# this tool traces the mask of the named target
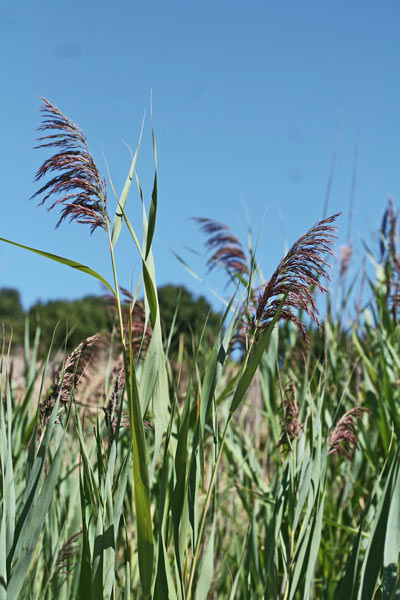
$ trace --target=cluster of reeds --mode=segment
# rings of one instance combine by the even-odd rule
[[[192,353],[179,352],[173,369],[168,361],[168,341],[163,338],[152,247],[157,211],[157,164],[150,206],[146,209],[136,167],[137,151],[111,221],[106,189],[81,130],[51,103],[44,99],[41,145],[57,152],[40,169],[36,178],[51,177],[35,195],[62,208],[58,225],[67,218],[106,231],[113,273],[113,282],[78,262],[39,251],[35,252],[90,275],[105,284],[115,309],[117,340],[102,341],[107,359],[100,368],[102,393],[95,396],[98,410],[88,413],[75,397],[87,387],[88,363],[99,339],[88,339],[66,357],[49,389],[46,381],[53,362],[51,352],[41,364],[37,360],[39,331],[32,346],[27,334],[25,349],[25,390],[20,398],[9,372],[7,355],[1,363],[0,442],[0,598],[162,599],[317,598],[331,600],[363,598],[395,598],[399,590],[400,401],[397,383],[400,343],[393,320],[387,319],[388,299],[373,286],[364,319],[357,319],[350,331],[328,313],[321,319],[315,294],[327,292],[324,285],[335,236],[337,214],[318,222],[295,242],[267,282],[255,281],[256,261],[226,225],[207,219],[196,219],[207,237],[208,268],[221,267],[242,291],[243,304],[229,303],[210,347],[201,331]],[[119,285],[114,250],[122,226],[126,226],[142,262],[143,304]],[[127,195],[135,178],[144,211],[142,245],[127,213]],[[381,236],[384,252],[390,251],[393,235],[384,225]],[[185,359],[187,378],[182,396],[179,378]],[[242,344],[240,359],[230,353],[235,341]],[[306,340],[306,361],[298,359]]]

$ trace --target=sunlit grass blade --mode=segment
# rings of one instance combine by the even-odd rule
[[[40,535],[45,521],[57,482],[61,460],[63,455],[65,436],[65,430],[63,431],[55,456],[52,461],[39,496],[37,497],[37,501],[30,505],[30,508],[21,528],[16,549],[13,555],[17,557],[16,566],[12,566],[7,593],[10,598],[17,598],[22,587],[26,576]],[[54,408],[52,418],[49,424],[50,430],[54,425],[54,420],[57,413],[58,405],[58,401]]]
[[[359,600],[366,600],[373,597],[384,557],[386,536],[388,535],[388,526],[392,503],[394,498],[395,506],[399,507],[397,478],[399,477],[400,463],[400,449],[399,447],[393,458],[386,484],[377,506],[375,516],[372,525],[370,538],[366,550],[361,570],[361,574],[358,597]],[[395,564],[390,563],[386,565],[387,569],[385,573],[387,577],[386,584],[385,597],[390,598],[391,594],[389,591],[394,589],[397,567],[397,560]],[[393,540],[398,540],[397,534],[398,524],[394,534],[394,538],[390,537],[387,546],[387,550],[386,559],[393,557]],[[400,548],[397,548],[398,555]],[[393,535],[392,531],[389,536]],[[396,517],[398,521],[398,515]]]
[[[141,142],[144,125],[144,118],[143,120],[137,147],[132,159],[129,172],[119,199],[114,218],[111,236],[112,247],[115,247],[120,234],[123,219],[123,215],[134,174],[138,154]]]
[[[17,243],[4,238],[0,238],[0,240],[7,243],[24,249],[59,263],[63,264],[72,268],[83,272],[95,278],[105,285],[110,291],[114,295],[116,295],[111,285],[99,274],[93,270],[89,267],[70,259],[69,259],[50,253]]]
[[[147,258],[149,254],[151,247],[153,239],[155,228],[157,212],[158,191],[157,158],[157,153],[152,111],[151,110],[152,131],[152,135],[153,151],[155,168],[154,177],[153,188],[152,192],[150,205],[149,210],[148,225],[146,233],[146,244],[145,257]]]
[[[287,292],[282,299],[278,308],[270,324],[265,332],[261,335],[259,340],[241,377],[237,386],[230,408],[230,413],[233,414],[240,404],[253,378],[262,356],[267,347],[272,334],[273,329],[277,322],[278,322],[281,311],[284,305],[289,292]]]
[[[141,584],[145,598],[150,597],[153,574],[153,557],[154,553],[152,523],[150,507],[150,489],[145,438],[142,413],[131,348],[130,350],[130,366],[129,371],[130,375],[128,397],[131,427],[132,431],[132,444],[134,491],[136,512],[138,552],[138,558]]]

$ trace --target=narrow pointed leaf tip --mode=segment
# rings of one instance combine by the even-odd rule
[[[105,180],[101,178],[97,167],[89,150],[85,136],[78,126],[62,113],[59,109],[43,97],[41,111],[43,115],[42,124],[38,129],[46,134],[38,138],[39,145],[35,148],[51,148],[56,150],[55,154],[44,162],[37,172],[34,180],[39,182],[43,177],[51,175],[51,179],[38,190],[31,198],[35,198],[43,195],[40,205],[45,204],[51,197],[53,201],[48,210],[51,210],[61,204],[61,216],[58,222],[57,227],[67,218],[71,221],[90,225],[92,234],[97,227],[106,228],[109,219],[107,213],[107,192]]]

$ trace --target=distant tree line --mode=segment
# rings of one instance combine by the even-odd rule
[[[115,324],[115,314],[110,299],[100,296],[88,296],[74,300],[53,300],[45,302],[38,301],[25,312],[22,305],[19,291],[12,288],[0,288],[0,322],[4,328],[4,336],[7,341],[10,337],[12,331],[13,346],[23,344],[25,329],[28,325],[31,336],[39,326],[41,331],[41,346],[44,351],[48,349],[52,339],[54,349],[66,345],[67,349],[72,349],[89,336],[99,333],[111,332]],[[184,336],[186,348],[190,350],[192,336],[199,337],[207,320],[206,334],[209,335],[218,328],[220,316],[212,310],[210,305],[203,296],[196,298],[186,288],[173,285],[167,285],[159,288],[158,292],[163,332],[167,340],[176,311],[176,315],[171,344],[171,352],[177,352],[180,338]]]

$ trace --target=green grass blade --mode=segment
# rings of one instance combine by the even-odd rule
[[[394,457],[384,490],[378,504],[372,527],[371,535],[366,550],[361,572],[361,577],[358,596],[359,600],[370,600],[374,595],[377,582],[383,561],[385,545],[385,541],[388,531],[388,523],[393,497],[393,480],[396,474],[398,477],[399,468],[400,446]],[[392,543],[392,539],[389,543],[388,548],[390,547],[389,556],[391,557],[393,552]],[[395,503],[398,507],[398,499],[396,496]],[[398,487],[396,486],[394,491],[398,493]],[[388,587],[392,587],[391,582]]]
[[[132,158],[130,169],[123,188],[121,195],[119,199],[114,218],[111,237],[112,246],[115,247],[120,234],[123,219],[123,215],[125,208],[134,173],[138,154],[141,142],[144,124],[144,120],[143,120],[138,144],[135,152]]]
[[[45,479],[40,495],[37,500],[36,504],[32,506],[28,516],[21,531],[19,538],[19,546],[20,550],[17,555],[17,563],[12,569],[9,585],[7,591],[7,597],[12,598],[18,598],[26,576],[50,506],[57,481],[63,452],[65,436],[65,431],[64,431],[56,453]]]
[[[130,579],[130,563],[128,562],[126,563],[125,572],[125,585],[124,596],[124,600],[130,600],[130,588],[131,584]]]
[[[83,272],[95,278],[105,285],[109,289],[113,295],[116,295],[111,285],[98,273],[87,266],[70,259],[65,258],[57,255],[29,247],[9,240],[4,238],[0,238],[0,240],[9,244],[22,248],[39,255],[59,263],[63,264],[72,268]]]
[[[323,494],[316,515],[315,526],[311,537],[307,565],[305,584],[305,594],[304,596],[305,600],[311,598],[313,583],[313,576],[321,541],[322,522],[324,509],[324,496]]]
[[[132,436],[133,473],[134,485],[134,493],[136,512],[138,554],[140,578],[143,592],[145,598],[150,597],[153,572],[153,543],[152,522],[150,508],[150,488],[148,470],[146,445],[144,433],[143,420],[135,372],[133,362],[132,352],[130,352],[130,360],[129,405]]]
[[[146,246],[145,257],[147,258],[149,254],[151,247],[153,239],[155,229],[157,209],[157,199],[158,195],[157,182],[157,154],[155,136],[153,122],[152,125],[152,138],[154,159],[155,167],[153,188],[152,192],[151,201],[149,209],[149,215],[147,231],[146,240]]]
[[[231,403],[230,412],[233,414],[240,404],[251,382],[262,357],[264,351],[267,347],[274,327],[277,322],[289,292],[288,291],[282,299],[278,308],[270,324],[265,332],[261,336],[254,350],[249,362],[240,379]]]
[[[397,579],[399,575],[400,530],[400,467],[398,467],[395,481],[393,487],[392,497],[387,521],[386,530],[383,559],[383,596],[384,600],[389,600],[395,597],[394,595],[395,591],[399,592],[399,583]]]
[[[213,520],[210,533],[208,537],[207,546],[205,551],[203,554],[203,559],[199,571],[197,586],[196,600],[207,600],[211,584],[212,584],[214,567],[215,545],[215,511],[213,511]]]

